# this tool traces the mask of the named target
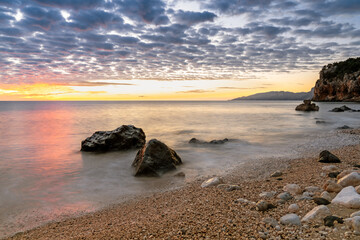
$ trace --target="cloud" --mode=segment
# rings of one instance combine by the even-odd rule
[[[206,11],[202,12],[198,12],[188,11],[179,10],[174,16],[177,21],[178,22],[182,24],[189,25],[193,25],[204,22],[213,22],[214,20],[217,16],[216,14]]]
[[[212,90],[208,90],[196,89],[196,90],[180,91],[179,91],[175,93],[180,93],[184,94],[183,93],[187,94],[200,93],[205,93],[216,92]]]

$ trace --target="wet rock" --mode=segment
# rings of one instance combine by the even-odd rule
[[[284,225],[291,225],[300,226],[301,224],[301,222],[299,216],[295,214],[291,213],[292,214],[287,214],[281,217],[280,219],[280,223]]]
[[[302,190],[299,185],[295,184],[287,184],[287,185],[283,187],[283,190],[286,192],[288,192],[293,195],[297,195],[302,193]]]
[[[299,206],[296,204],[291,204],[290,206],[289,204],[288,211],[291,213],[295,213],[299,211]]]
[[[291,194],[287,192],[282,192],[284,193],[279,193],[281,194],[277,195],[277,199],[278,198],[285,201],[291,200],[292,198]]]
[[[353,129],[353,128],[346,125],[343,125],[343,126],[336,128],[339,129]]]
[[[339,163],[341,162],[339,158],[333,154],[326,150],[325,150],[321,152],[319,156],[319,162],[324,163]]]
[[[328,216],[324,218],[324,225],[328,227],[333,227],[334,225],[334,223],[335,221],[341,224],[345,223],[344,222],[342,218],[335,216]]]
[[[272,177],[279,177],[283,175],[283,173],[281,171],[277,171],[273,173],[269,176]]]
[[[91,136],[82,141],[81,146],[81,151],[94,152],[102,152],[118,150],[126,150],[134,148],[141,148],[145,143],[145,134],[141,128],[137,128],[132,125],[123,125],[118,128],[114,130],[110,131],[97,131]]]
[[[332,198],[330,194],[328,193],[330,192],[325,191],[321,193],[320,197],[325,199],[329,201],[330,203],[332,199]]]
[[[201,185],[202,188],[205,188],[219,185],[220,184],[223,182],[221,178],[217,177],[212,177],[214,178],[211,178],[203,182]]]
[[[348,111],[352,111],[354,110],[350,108],[345,105],[342,105],[344,106],[334,108],[331,110],[329,111],[332,112],[343,112]]]
[[[193,138],[189,140],[189,143],[192,144],[223,144],[229,141],[229,139],[227,138],[220,140],[211,140],[210,142],[204,141],[194,138]]]
[[[326,190],[328,192],[335,192],[337,193],[341,191],[342,190],[342,186],[338,184],[334,181],[333,180],[329,180],[324,184],[323,189]]]
[[[330,216],[331,214],[331,213],[327,206],[321,205],[314,208],[303,217],[301,221],[304,222],[308,222],[317,223],[321,222],[322,223],[325,217]]]
[[[147,175],[148,176],[159,176],[168,171],[176,169],[176,166],[182,164],[181,158],[177,154],[175,151],[170,148],[165,144],[161,142],[156,139],[151,139],[147,144],[143,146],[143,148],[139,150],[132,165],[135,169],[135,176]]]
[[[319,198],[315,197],[317,198],[313,198],[313,201],[318,205],[326,205],[330,204],[330,201],[326,200],[328,199],[323,198]]]
[[[345,176],[340,179],[339,179],[337,183],[343,187],[351,186],[355,186],[353,187],[360,185],[360,174],[356,172],[353,172]]]
[[[319,111],[319,107],[318,106],[317,107],[315,103],[311,103],[311,100],[304,100],[302,104],[298,105],[295,109],[297,111]]]
[[[331,203],[334,204],[338,204],[343,206],[347,208],[359,209],[360,207],[360,195],[358,194],[353,186],[349,186],[344,188],[343,188],[332,201]]]

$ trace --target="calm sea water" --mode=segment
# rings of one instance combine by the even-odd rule
[[[360,113],[332,113],[327,110],[343,105],[339,103],[319,103],[320,112],[297,112],[293,109],[300,102],[292,101],[248,101],[246,102],[0,102],[0,237],[4,236],[51,221],[85,212],[89,212],[140,194],[145,194],[179,186],[198,177],[222,173],[246,161],[255,161],[260,158],[289,157],[294,158],[326,148],[359,143],[359,139],[355,136],[341,134],[334,129],[345,124],[354,127],[360,127]],[[101,154],[85,153],[79,152],[81,141],[97,130],[112,130],[124,124],[131,124],[143,129],[148,139],[157,138],[176,150],[185,163],[178,169],[186,174],[185,180],[173,177],[176,172],[172,172],[160,178],[135,178],[132,174],[131,165],[137,150]],[[194,146],[187,143],[193,137],[209,141],[215,139],[228,138],[232,140],[224,145],[208,146]],[[352,108],[360,109],[360,104],[346,104]]]

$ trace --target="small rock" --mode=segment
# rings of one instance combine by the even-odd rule
[[[319,156],[319,162],[324,163],[339,163],[341,162],[339,158],[333,154],[326,150],[325,150],[321,152]]]
[[[284,193],[279,193],[281,194],[277,195],[277,199],[278,198],[282,200],[287,201],[291,199],[292,199],[292,198],[291,194],[287,192],[282,192]]]
[[[318,197],[314,198],[313,197],[313,201],[318,205],[326,205],[331,204],[329,203],[331,202],[326,199],[322,198],[316,198]]]
[[[336,128],[339,129],[352,129],[352,128],[346,125],[343,125],[343,126]]]
[[[203,182],[201,185],[202,188],[208,188],[206,187],[216,186],[222,183],[223,182],[221,178],[217,177],[212,177],[214,178],[211,178]]]
[[[264,218],[262,221],[266,224],[269,224],[270,226],[275,227],[279,225],[277,221],[273,218],[269,217],[266,217],[268,218]]]
[[[295,184],[287,184],[287,185],[283,187],[283,190],[286,192],[288,192],[293,195],[297,195],[302,193],[302,190],[299,185]]]
[[[338,184],[334,181],[333,180],[329,180],[324,184],[323,188],[328,192],[335,192],[337,193],[341,191],[342,190],[342,186]]]
[[[275,206],[274,205],[263,200],[262,200],[256,203],[256,209],[259,211],[266,211],[270,209],[275,208]]]
[[[356,216],[360,216],[360,211],[357,211],[353,213],[349,216],[352,218]]]
[[[176,177],[185,177],[185,173],[184,172],[180,172],[174,175]]]
[[[217,188],[227,190],[225,191],[229,191],[240,190],[241,189],[240,186],[236,185],[223,184],[219,184],[217,187]]]
[[[289,204],[288,211],[291,213],[295,213],[299,211],[299,206],[296,204],[291,204],[290,206]]]
[[[350,186],[343,188],[332,201],[331,203],[336,204],[338,204],[348,208],[359,209],[360,207],[360,195],[358,194],[353,186]]]
[[[360,174],[356,172],[353,172],[345,176],[340,179],[339,179],[337,183],[343,187],[351,186],[355,186],[353,187],[360,185]]]
[[[337,177],[338,180],[349,174],[356,171],[348,169],[347,170],[343,170]]]
[[[318,107],[315,103],[311,103],[311,100],[304,100],[302,104],[298,105],[295,109],[297,111],[319,111],[319,105]]]
[[[324,218],[331,215],[329,208],[323,205],[321,205],[314,208],[303,217],[301,221],[304,222],[310,222],[317,223],[321,222],[322,223]]]
[[[258,195],[262,198],[273,198],[275,196],[276,192],[274,191],[270,191],[272,192],[263,192]]]
[[[321,192],[321,188],[320,188],[316,186],[309,186],[305,188],[306,191],[312,193],[314,193]]]
[[[273,173],[269,176],[274,177],[279,177],[283,175],[283,173],[281,171],[277,171]]]
[[[329,174],[328,172],[328,177],[333,178],[337,178],[340,173],[341,172],[330,172]]]
[[[333,165],[328,165],[323,167],[322,166],[322,170],[328,172],[332,172],[340,170],[339,169],[337,166]]]
[[[292,214],[287,214],[281,217],[280,219],[280,223],[284,225],[291,225],[300,226],[301,224],[301,222],[299,216],[295,214],[291,213]]]
[[[329,192],[325,191],[321,193],[320,197],[325,199],[329,201],[329,203],[332,199],[331,194],[330,196]]]
[[[343,224],[344,222],[342,218],[334,216],[328,216],[324,218],[324,225],[329,227],[333,227],[334,226],[334,222],[337,221],[338,223]]]
[[[235,203],[240,203],[252,205],[255,205],[256,203],[252,201],[242,198],[238,198],[240,199],[235,200]]]

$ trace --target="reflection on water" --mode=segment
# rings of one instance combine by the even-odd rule
[[[354,127],[359,127],[358,120],[360,113],[328,113],[329,109],[340,106],[340,104],[320,103],[320,111],[308,113],[293,111],[298,102],[255,102],[0,102],[0,210],[0,237],[52,220],[83,212],[91,211],[134,195],[148,193],[182,185],[186,181],[190,181],[200,176],[212,175],[233,167],[245,161],[269,157],[295,157],[306,152],[336,143],[347,144],[355,143],[353,138],[329,132],[344,124]],[[176,150],[182,158],[184,163],[179,170],[185,172],[186,176],[185,180],[173,177],[174,173],[167,174],[161,178],[154,179],[133,177],[131,167],[136,151],[114,152],[103,154],[83,153],[79,152],[81,140],[98,130],[112,130],[123,124],[131,124],[144,129],[148,139],[157,138]],[[233,140],[223,145],[191,145],[187,142],[194,137],[205,141],[228,138]],[[360,105],[347,104],[356,109],[360,109]],[[320,120],[326,124],[315,124]]]

